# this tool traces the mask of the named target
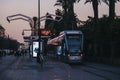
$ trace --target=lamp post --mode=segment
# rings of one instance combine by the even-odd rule
[[[38,36],[39,48],[39,49],[38,53],[39,52],[38,54],[40,54],[40,50],[41,52],[40,47],[41,38],[40,33],[40,0],[38,0]]]
[[[40,22],[40,0],[38,0],[38,22]],[[37,24],[39,24],[38,27],[40,27],[40,23]]]
[[[38,0],[38,36],[41,36],[39,35],[40,27],[40,0]]]
[[[41,63],[41,68],[43,68],[43,64],[41,60],[40,62],[41,49],[41,36],[40,32],[41,34],[40,27],[40,0],[38,0],[38,37],[39,49],[37,55],[37,62],[40,63]]]

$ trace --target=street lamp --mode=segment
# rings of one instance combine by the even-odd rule
[[[40,29],[40,0],[38,0],[38,37],[39,49],[37,55],[37,62],[40,62],[40,58],[39,60],[40,56],[41,47],[40,44],[41,46],[41,42]],[[41,65],[42,67],[42,64]]]
[[[45,17],[50,15],[53,16],[60,17],[60,21],[59,19],[58,22],[61,21],[62,17],[60,16],[50,14],[42,17],[40,17],[40,0],[38,0],[38,38],[39,48],[37,57],[38,59],[42,52],[41,48],[42,50],[41,43],[42,45],[41,34],[40,25],[40,21],[44,20],[46,19],[42,19]],[[50,18],[45,18],[48,19],[52,19]],[[54,20],[53,18],[52,20]],[[55,21],[57,21],[56,19]],[[40,54],[40,52],[41,52],[41,53]],[[41,64],[42,64],[42,63],[41,62]]]
[[[40,42],[41,38],[40,33],[40,0],[38,0],[38,36],[39,48],[39,53],[37,54],[40,54]]]

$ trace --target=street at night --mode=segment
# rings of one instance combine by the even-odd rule
[[[120,80],[120,0],[0,0],[0,80]]]

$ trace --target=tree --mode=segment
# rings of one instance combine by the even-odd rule
[[[100,0],[86,0],[85,4],[89,2],[91,3],[92,1],[92,5],[94,13],[94,19],[97,20],[98,20],[98,3],[100,3]]]
[[[12,40],[14,39],[8,38],[0,37],[0,49],[4,49],[17,50],[19,46],[19,42],[16,40]]]
[[[62,6],[63,11],[66,13],[67,13],[67,5],[66,0],[57,0],[55,6]]]
[[[53,28],[53,17],[50,15],[48,14],[50,13],[46,13],[46,17],[45,24],[45,29],[49,29]],[[50,19],[47,19],[48,18]]]
[[[103,0],[103,2],[105,2],[109,7],[109,17],[110,19],[114,19],[115,15],[115,3],[119,1],[120,1],[120,0]]]
[[[59,9],[58,8],[55,12],[56,16],[57,15],[55,18],[56,21],[54,23],[54,31],[55,29],[57,36],[59,33],[60,32],[64,30],[63,27],[62,22],[61,24],[62,20],[58,22],[57,20],[61,19],[59,18],[61,17],[56,17],[59,16],[63,16],[63,12]]]
[[[76,17],[74,11],[74,4],[75,2],[79,2],[81,0],[68,0],[69,5],[68,3],[69,7],[68,8],[69,18],[71,21],[69,22],[73,24],[71,24],[72,26],[71,25],[72,29],[76,29],[77,28],[77,24]]]
[[[56,2],[55,7],[57,5],[62,6],[63,10],[63,19],[64,29],[73,29],[77,27],[76,18],[75,19],[74,8],[74,4],[75,2],[79,2],[81,0],[57,0],[57,4]]]
[[[99,30],[98,27],[98,3],[100,3],[100,0],[86,0],[85,4],[89,2],[92,2],[93,9],[94,13],[93,24],[93,31],[94,35],[93,33],[94,39],[93,37],[94,44],[93,42],[94,50],[94,56],[96,56],[98,52],[97,49],[98,45],[97,40]]]

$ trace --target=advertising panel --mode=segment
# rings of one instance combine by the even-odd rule
[[[39,50],[39,42],[35,41],[33,43],[33,57],[37,57],[37,54]]]

